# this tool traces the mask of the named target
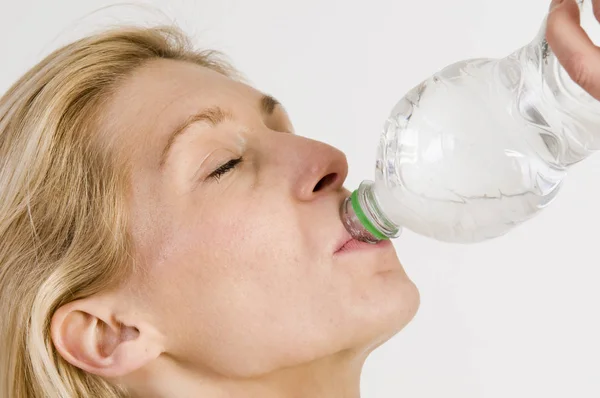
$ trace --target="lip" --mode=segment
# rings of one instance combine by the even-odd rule
[[[378,249],[384,247],[388,246],[391,242],[388,240],[383,240],[378,242],[374,244],[361,241],[357,240],[353,238],[346,232],[343,237],[339,240],[337,245],[335,246],[334,255],[358,251]]]

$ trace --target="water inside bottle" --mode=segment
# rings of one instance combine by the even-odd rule
[[[538,126],[522,120],[516,99],[521,80],[520,71],[494,60],[472,60],[462,62],[447,68],[410,92],[398,105],[387,123],[380,147],[377,170],[376,194],[384,211],[393,221],[418,233],[447,241],[477,241],[501,235],[516,224],[525,221],[550,202],[556,194],[566,169],[554,161],[557,149],[550,145],[547,132]],[[489,78],[502,75],[502,80]]]

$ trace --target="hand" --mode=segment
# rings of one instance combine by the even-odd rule
[[[580,11],[576,0],[553,0],[547,22],[546,38],[549,44],[561,64],[573,80],[596,99],[600,100],[600,48],[594,44],[580,25]],[[593,1],[594,14],[600,23],[600,0],[583,0],[587,1]]]

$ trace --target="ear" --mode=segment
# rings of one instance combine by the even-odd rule
[[[77,367],[90,373],[104,377],[111,378],[124,376],[142,367],[156,358],[163,352],[155,331],[151,326],[143,323],[139,320],[120,321],[115,315],[116,308],[114,304],[118,301],[93,296],[63,305],[54,314],[51,323],[51,335],[54,345],[61,356],[68,362]]]

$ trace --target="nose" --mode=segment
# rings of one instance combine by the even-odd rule
[[[278,152],[281,156],[279,160],[280,165],[285,164],[287,177],[293,176],[289,181],[293,195],[300,201],[311,201],[332,192],[341,190],[348,173],[348,164],[345,154],[339,150],[327,144],[303,137],[286,134],[280,138],[279,145]]]
[[[304,150],[305,154],[304,161],[298,164],[297,177],[296,183],[293,190],[297,198],[302,201],[311,201],[329,192],[341,190],[348,173],[348,166],[345,154],[339,150],[329,145],[316,141],[307,139],[306,145],[298,150]]]

